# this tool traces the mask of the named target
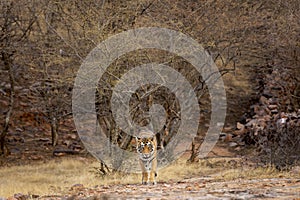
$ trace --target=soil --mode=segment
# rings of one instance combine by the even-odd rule
[[[159,183],[155,186],[131,185],[116,185],[109,187],[97,187],[93,190],[88,189],[83,187],[77,190],[71,187],[69,197],[76,199],[83,197],[92,196],[99,199],[174,199],[247,199],[273,199],[271,198],[281,199],[296,198],[300,196],[300,180],[286,179],[274,179],[252,180],[238,180],[226,182],[213,180],[209,178],[190,179],[174,183]]]
[[[131,184],[133,185],[120,185],[100,186],[96,186],[92,188],[87,188],[80,184],[73,185],[66,194],[49,195],[39,196],[28,196],[17,194],[15,196],[7,199],[26,199],[30,198],[47,199],[81,199],[94,200],[99,199],[103,200],[110,199],[147,199],[151,200],[162,199],[200,199],[204,200],[208,199],[212,200],[223,199],[221,200],[240,199],[290,199],[299,200],[300,194],[300,179],[261,179],[247,180],[239,179],[232,181],[220,181],[216,180],[212,177],[203,177],[199,178],[188,179],[178,182],[161,182],[153,186]]]

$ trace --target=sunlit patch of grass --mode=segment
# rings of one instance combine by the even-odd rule
[[[183,179],[187,179],[197,177],[210,177],[216,181],[221,180],[231,180],[241,178],[248,179],[271,178],[300,178],[300,174],[296,175],[292,174],[288,171],[280,171],[273,167],[251,167],[245,163],[245,166],[240,159],[224,158],[212,158],[208,159],[203,159],[196,163],[188,164],[187,165],[186,160],[177,160],[174,164],[167,167],[159,171],[159,181],[179,181]]]
[[[300,175],[291,174],[289,171],[280,171],[275,168],[276,167],[268,166],[270,167],[265,167],[247,168],[245,169],[241,167],[236,169],[230,169],[223,172],[219,174],[216,178],[227,180],[231,180],[240,178],[247,179],[255,179],[274,178],[300,178]]]
[[[119,172],[114,172],[102,177],[100,177],[100,179],[102,183],[102,185],[106,185],[121,184],[139,184],[141,181],[141,176],[138,174],[126,174]]]
[[[229,159],[227,159],[209,158],[211,159],[207,159],[199,160],[199,162],[193,163],[187,163],[187,159],[180,159],[175,162],[171,165],[159,170],[159,181],[178,181],[183,179],[187,179],[195,177],[204,177],[211,176],[220,172],[224,170],[225,169],[231,169],[230,165],[227,160]]]
[[[58,163],[54,161],[51,161],[47,163],[42,163],[31,165],[18,166],[10,167],[4,167],[0,169],[0,196],[10,196],[16,193],[31,194],[35,194],[56,193],[55,188],[63,189],[64,188],[69,187],[75,184],[83,184],[89,186],[97,185],[101,184],[100,180],[92,175],[90,171],[91,166],[94,166],[98,164],[97,162],[91,163],[91,164],[73,159],[67,159]]]
[[[94,169],[99,167],[99,162],[95,161],[84,162],[74,159],[66,159],[59,162],[51,161],[47,163],[42,163],[31,165],[8,167],[0,168],[0,197],[7,197],[17,193],[28,194],[35,194],[39,195],[48,194],[65,193],[73,185],[78,184],[82,184],[86,187],[93,187],[97,185],[126,184],[135,184],[140,183],[140,175],[136,174],[112,173],[102,177],[97,175]]]

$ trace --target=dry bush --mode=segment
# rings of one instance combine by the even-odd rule
[[[292,166],[300,164],[300,128],[300,112],[292,114],[281,117],[279,115],[270,121],[265,129],[256,136],[256,145],[258,146],[259,156],[260,160],[266,164],[270,164],[278,169],[287,169]]]
[[[252,106],[252,116],[245,121],[246,133],[243,137],[243,140],[248,144],[253,144],[258,147],[259,161],[269,165],[270,164],[280,169],[288,168],[296,164],[299,164],[300,158],[300,145],[299,147],[300,139],[300,111],[299,106],[300,99],[297,95],[299,94],[299,83],[293,69],[285,69],[279,67],[266,77],[262,86],[263,87],[258,103]]]

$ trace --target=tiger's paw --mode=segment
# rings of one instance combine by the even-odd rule
[[[152,182],[150,181],[148,182],[142,182],[142,185],[156,185],[158,183],[156,181]]]
[[[148,182],[147,186],[148,185],[156,185],[157,184],[156,181],[150,182],[152,181]]]

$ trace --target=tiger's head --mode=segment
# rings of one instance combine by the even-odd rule
[[[157,137],[154,136],[150,137],[136,138],[137,146],[136,145],[137,153],[138,153],[141,160],[145,161],[150,160],[156,156],[157,149],[157,145],[156,138]]]

